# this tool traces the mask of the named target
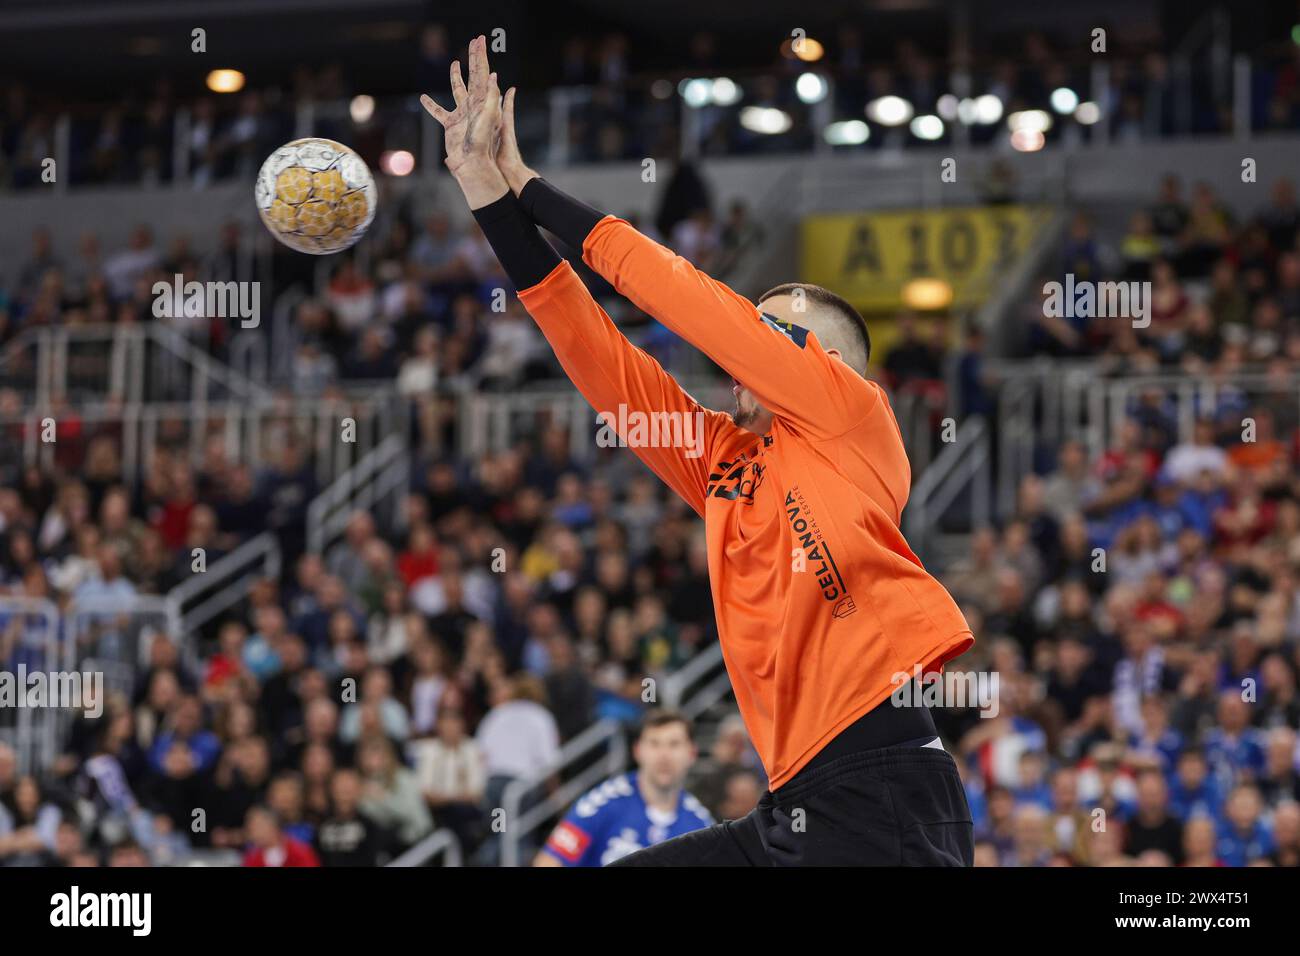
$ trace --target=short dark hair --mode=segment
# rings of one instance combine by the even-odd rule
[[[864,359],[864,368],[857,370],[865,374],[865,363],[869,361],[871,352],[871,343],[867,325],[861,314],[843,297],[821,286],[807,283],[791,282],[773,287],[761,295],[758,300],[759,304],[773,297],[781,295],[792,295],[797,291],[802,291],[807,298],[833,311],[841,320],[841,324],[849,336],[862,347]]]
[[[692,723],[686,716],[675,710],[668,708],[656,708],[648,713],[643,719],[638,729],[637,740],[648,730],[676,723],[682,724],[686,731],[689,740],[694,741],[694,729]]]

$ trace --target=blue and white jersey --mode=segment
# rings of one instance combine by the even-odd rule
[[[637,773],[635,771],[613,777],[583,795],[552,833],[543,850],[566,866],[604,866],[635,851],[713,824],[713,817],[695,797],[683,789],[674,812],[664,813],[648,807],[637,786]]]

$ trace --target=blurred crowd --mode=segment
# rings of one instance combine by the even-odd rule
[[[0,863],[52,863],[114,858],[125,844],[153,863],[180,862],[194,849],[249,849],[245,862],[315,860],[328,864],[375,864],[411,846],[438,825],[456,831],[467,853],[483,846],[491,861],[488,808],[500,806],[509,781],[545,777],[564,743],[601,717],[634,722],[646,707],[645,681],[665,675],[714,638],[702,532],[693,514],[626,455],[594,470],[571,460],[567,433],[550,427],[532,441],[474,462],[438,458],[422,467],[393,527],[381,526],[368,511],[353,514],[341,539],[319,555],[286,545],[295,556],[280,579],[258,579],[249,596],[179,648],[162,622],[138,611],[137,596],[162,593],[193,575],[195,548],[211,563],[263,527],[299,532],[311,491],[294,438],[286,433],[283,457],[260,476],[213,455],[196,468],[184,453],[161,451],[141,487],[131,489],[114,471],[112,438],[99,437],[94,457],[110,463],[73,472],[28,470],[0,486],[0,596],[94,604],[93,625],[77,632],[78,660],[122,666],[111,671],[104,717],[77,719],[54,764],[38,777],[17,775],[13,748],[0,745]],[[0,602],[0,669],[40,668],[47,633],[19,610]]]
[[[1014,514],[998,526],[976,530],[969,554],[943,576],[977,632],[976,650],[957,666],[998,672],[1001,684],[997,717],[981,720],[971,710],[946,713],[944,731],[960,756],[977,824],[977,862],[986,865],[1300,865],[1300,427],[1293,373],[1300,354],[1300,213],[1290,181],[1275,182],[1268,203],[1247,221],[1235,222],[1206,185],[1198,184],[1189,199],[1171,176],[1150,208],[1137,211],[1119,242],[1094,234],[1088,217],[1076,217],[1065,244],[1063,270],[1091,280],[1121,278],[1153,283],[1152,322],[1140,329],[1125,318],[1048,320],[1038,310],[1034,353],[1100,359],[1097,375],[1177,369],[1185,381],[1217,383],[1194,404],[1195,428],[1181,429],[1174,396],[1158,385],[1137,390],[1106,449],[1069,441],[1049,451],[1049,463],[1022,481]],[[1248,368],[1262,372],[1256,389],[1226,376]]]
[[[678,154],[683,134],[679,82],[690,77],[734,77],[737,91],[697,101],[696,134],[701,156],[806,151],[825,133],[814,110],[821,94],[797,89],[796,78],[810,71],[833,83],[830,119],[867,121],[871,136],[853,148],[872,149],[921,143],[903,126],[885,126],[866,116],[866,105],[882,96],[902,96],[921,114],[937,112],[951,126],[957,114],[937,105],[952,89],[952,63],[908,38],[897,39],[887,54],[868,44],[863,27],[846,21],[816,41],[819,55],[796,56],[789,40],[769,54],[753,46],[730,46],[712,32],[696,32],[671,61],[657,44],[634,44],[625,33],[590,34],[574,30],[563,43],[525,49],[528,73],[563,91],[567,117],[558,123],[547,113],[559,102],[521,96],[520,137],[526,155],[564,156],[570,162],[598,162]],[[407,90],[385,95],[335,61],[319,67],[299,66],[272,85],[254,76],[252,86],[237,93],[193,95],[166,80],[107,104],[52,101],[20,82],[8,84],[0,109],[0,188],[25,189],[41,186],[43,164],[65,134],[68,148],[61,181],[72,185],[170,182],[177,178],[199,185],[227,179],[250,180],[271,149],[297,135],[317,135],[353,143],[373,165],[385,150],[420,149],[419,111]],[[1155,45],[1107,49],[1109,80],[1099,93],[1093,85],[1091,54],[1071,51],[1039,32],[1018,36],[1014,53],[978,56],[969,65],[971,94],[997,96],[1003,117],[1023,109],[1051,110],[1052,92],[1071,88],[1080,100],[1098,99],[1110,137],[1128,143],[1184,134],[1220,134],[1232,130],[1231,110],[1210,79],[1214,66],[1193,59],[1184,84],[1167,50]],[[1295,129],[1300,122],[1300,45],[1279,43],[1255,56],[1249,101],[1252,129]],[[431,92],[445,89],[448,66],[465,41],[435,23],[419,30],[405,47],[413,89]],[[1047,133],[1048,141],[1089,139],[1091,120],[1077,121],[1066,110]],[[745,107],[779,108],[790,122],[761,132],[740,121]],[[969,127],[971,143],[1006,145],[1006,130],[997,121]],[[380,92],[355,120],[348,106],[355,95]],[[313,103],[310,132],[302,132],[300,110]],[[552,141],[556,128],[563,129],[563,142]]]
[[[1236,214],[1205,181],[1187,185],[1170,173],[1149,205],[1114,216],[1114,211],[1075,211],[1069,221],[1056,266],[1039,277],[1040,296],[1028,298],[1001,338],[1009,357],[1092,362],[1090,373],[1100,377],[1181,372],[1188,382],[1207,380],[1223,385],[1229,377],[1250,371],[1266,379],[1266,392],[1282,394],[1269,400],[1258,425],[1272,437],[1290,436],[1300,420],[1300,406],[1286,393],[1300,358],[1300,205],[1293,180],[1283,177],[1261,187],[1268,197],[1245,216]],[[898,400],[919,400],[928,411],[936,448],[943,418],[955,407],[961,420],[976,414],[996,421],[997,391],[1003,382],[987,332],[973,323],[962,324],[948,316],[924,316],[904,311],[895,317],[893,337],[882,350],[878,375]],[[1076,290],[1093,283],[1149,283],[1149,314],[1139,318],[1136,298],[1121,299],[1134,314],[1124,316],[1088,314],[1081,308],[1060,316],[1047,306],[1050,282],[1065,288],[1068,275]],[[1169,442],[1176,430],[1167,399],[1157,390],[1141,395],[1132,413],[1145,426],[1161,429]],[[1244,419],[1252,400],[1239,389],[1224,387],[1213,414]]]
[[[1059,281],[1065,273],[1080,281],[1150,282],[1150,322],[1143,327],[1114,318],[1045,316],[1041,303],[1031,303],[1025,311],[1031,333],[1025,344],[1026,353],[1073,358],[1101,356],[1106,371],[1117,373],[1178,369],[1194,376],[1230,372],[1247,365],[1271,367],[1283,375],[1300,357],[1300,209],[1293,180],[1281,177],[1266,187],[1268,198],[1247,216],[1237,217],[1207,182],[1197,182],[1187,189],[1177,176],[1167,175],[1151,205],[1133,212],[1125,226],[1111,230],[1100,228],[1087,213],[1077,213],[1069,224],[1058,275],[1048,276]]]

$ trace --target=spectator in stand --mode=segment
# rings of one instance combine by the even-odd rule
[[[1182,821],[1170,815],[1168,809],[1168,794],[1165,779],[1158,769],[1146,769],[1139,774],[1137,780],[1137,810],[1125,826],[1124,852],[1130,857],[1138,857],[1151,850],[1159,851],[1176,865],[1181,865],[1183,857]]]
[[[250,867],[317,867],[321,864],[314,850],[307,844],[285,833],[275,813],[266,807],[257,806],[249,810],[246,820],[246,828],[249,835],[249,846],[244,856],[243,865]]]
[[[1262,815],[1262,803],[1257,789],[1247,784],[1240,784],[1230,793],[1225,805],[1225,814],[1218,827],[1218,837],[1215,847],[1216,856],[1227,866],[1244,866],[1249,860],[1267,858],[1275,849],[1271,832]]]
[[[330,813],[317,830],[315,850],[323,866],[371,867],[379,865],[385,856],[385,836],[380,828],[359,810],[363,789],[362,778],[354,769],[344,768],[335,772],[330,781]]]
[[[184,696],[177,703],[169,726],[165,725],[156,738],[150,752],[150,762],[156,772],[173,773],[167,769],[173,760],[183,760],[182,766],[192,768],[192,772],[203,773],[212,767],[220,753],[220,742],[214,733],[203,728],[200,701],[192,696]]]
[[[1294,867],[1300,866],[1300,804],[1289,802],[1277,807],[1273,817],[1274,850],[1270,855],[1269,859],[1275,866]]]
[[[1150,214],[1156,234],[1163,240],[1166,253],[1173,250],[1174,244],[1183,233],[1189,218],[1188,208],[1182,197],[1182,185],[1179,177],[1171,173],[1162,177],[1158,198],[1151,209]]]
[[[1161,255],[1162,247],[1152,219],[1148,213],[1140,211],[1131,216],[1128,230],[1120,244],[1120,251],[1124,264],[1122,276],[1125,281],[1146,281],[1151,277],[1152,263]]]
[[[1260,732],[1249,725],[1251,710],[1239,688],[1229,688],[1219,694],[1218,725],[1208,732],[1205,739],[1205,751],[1209,770],[1224,791],[1237,779],[1256,780],[1264,770],[1266,759],[1263,738]]]
[[[364,781],[359,811],[389,832],[395,850],[400,852],[412,846],[432,829],[433,821],[420,789],[419,783],[413,772],[399,762],[393,744],[381,737],[371,735],[358,746],[357,763]]]
[[[476,738],[484,756],[488,776],[487,798],[490,805],[498,806],[506,785],[513,780],[537,780],[552,772],[559,756],[560,736],[554,716],[541,705],[543,688],[535,677],[520,674],[497,682],[491,689],[492,708],[480,722]]]
[[[467,735],[464,715],[453,702],[439,710],[435,738],[413,741],[410,748],[421,790],[438,825],[449,827],[457,836],[466,851],[472,851],[478,839],[487,779],[485,758],[475,740]]]
[[[915,382],[922,384],[939,380],[943,377],[942,356],[924,335],[918,318],[913,312],[903,312],[897,318],[897,338],[884,360],[884,367],[890,377],[890,384],[897,389],[903,389]]]

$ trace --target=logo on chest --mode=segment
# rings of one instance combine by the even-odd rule
[[[761,444],[757,444],[733,459],[721,461],[713,467],[709,475],[706,496],[730,500],[739,500],[747,504],[753,504],[754,495],[763,480],[767,469],[760,459],[760,451],[770,446],[772,442],[771,436],[764,436]]]

